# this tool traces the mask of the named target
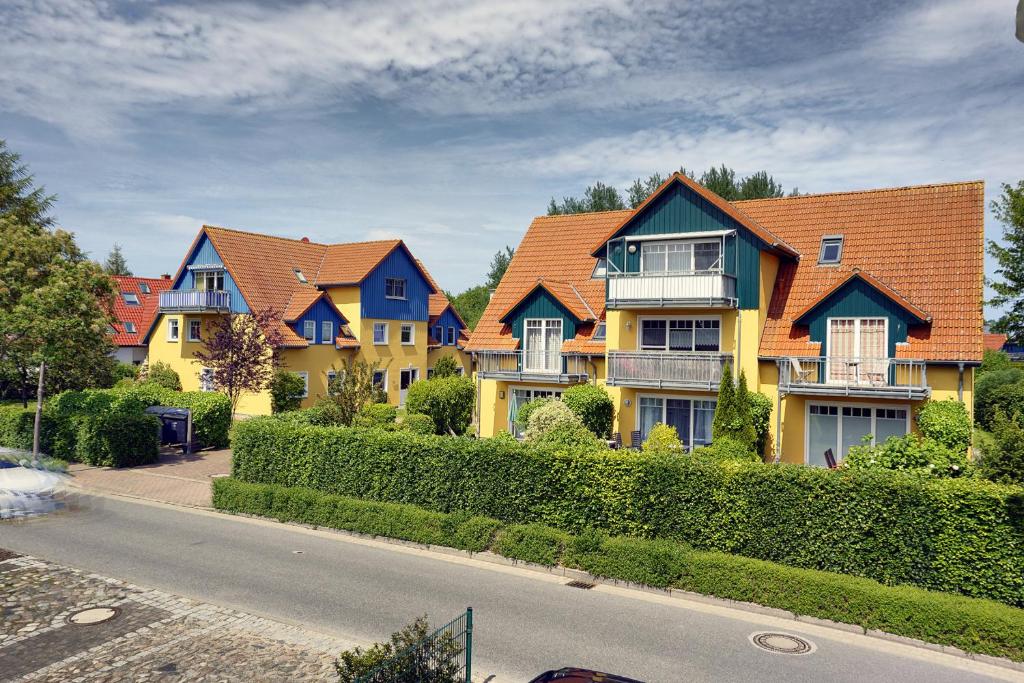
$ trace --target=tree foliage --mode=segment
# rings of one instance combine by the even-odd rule
[[[664,454],[677,455],[684,453],[684,447],[678,435],[677,429],[673,426],[658,422],[653,425],[642,445],[642,451],[646,454],[666,455]]]
[[[623,199],[617,188],[599,181],[585,189],[582,197],[565,196],[560,203],[552,198],[548,207],[548,215],[562,215],[604,211],[619,210],[627,208]]]
[[[995,272],[1000,278],[988,281],[995,294],[987,303],[992,306],[1004,308],[1003,314],[992,326],[993,331],[1007,334],[1008,340],[1016,344],[1024,343],[1024,180],[1019,180],[1016,187],[1003,183],[1001,196],[990,204],[995,217],[1003,224],[1002,236],[1005,246],[993,240],[988,242],[988,251],[998,264]]]
[[[116,242],[108,255],[103,267],[106,273],[113,276],[132,276],[132,273],[128,266],[127,261],[122,252],[121,246]]]
[[[453,356],[443,356],[435,362],[433,369],[432,378],[436,379],[459,375],[459,365]]]
[[[168,364],[160,361],[146,365],[140,375],[140,380],[148,382],[152,382],[166,389],[177,391],[181,391],[182,387],[179,374]]]
[[[979,464],[980,473],[990,480],[1000,483],[1024,485],[1024,430],[1021,426],[1024,418],[1020,412],[1014,414],[1012,419],[1007,417],[1002,411],[998,409],[993,420],[993,434],[995,447],[985,453]]]
[[[561,399],[575,414],[579,416],[584,425],[599,438],[606,439],[610,436],[614,418],[614,403],[607,391],[603,387],[590,384],[577,384],[564,391]]]
[[[302,398],[306,388],[305,382],[302,377],[293,372],[278,368],[274,372],[269,384],[271,400],[271,409],[273,414],[300,409]]]
[[[436,434],[463,435],[471,423],[476,390],[471,379],[460,376],[449,376],[413,383],[409,388],[406,400],[406,408],[409,413],[429,415],[433,419]]]
[[[490,299],[490,288],[486,285],[479,285],[468,289],[456,295],[447,294],[448,299],[470,330],[474,329],[482,316]]]
[[[387,403],[387,396],[384,390],[373,384],[373,376],[380,366],[379,362],[370,363],[365,360],[347,360],[344,370],[336,374],[335,378],[328,386],[327,396],[321,398],[314,408],[320,415],[320,423],[350,425],[365,406],[375,403]]]
[[[510,264],[516,251],[510,246],[507,245],[493,256],[487,276],[486,287],[490,289],[496,288],[501,280]]]
[[[27,166],[21,163],[20,156],[8,148],[5,140],[0,139],[0,218],[7,219],[13,223],[43,228],[53,225],[53,219],[48,214],[57,198],[53,195],[47,195],[44,188],[35,186],[33,177],[30,173]]]

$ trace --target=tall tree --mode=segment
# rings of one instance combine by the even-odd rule
[[[784,196],[784,192],[782,186],[773,179],[767,172],[762,170],[744,178],[740,182],[737,189],[738,199],[745,199],[774,198]]]
[[[637,178],[629,188],[627,192],[630,208],[635,208],[645,201],[654,191],[664,183],[665,179],[660,173],[655,173],[645,179]]]
[[[207,324],[208,335],[202,348],[192,355],[212,371],[214,387],[228,396],[234,413],[243,394],[247,392],[258,392],[268,388],[275,370],[280,365],[279,352],[282,342],[282,335],[279,329],[280,315],[270,308],[260,312],[248,314],[226,313],[212,318]]]
[[[468,289],[456,295],[446,294],[453,306],[465,322],[469,329],[473,330],[481,317],[490,299],[490,288],[486,285],[480,285]]]
[[[515,251],[512,247],[506,245],[503,249],[498,251],[492,259],[487,276],[486,287],[492,289],[496,288],[504,275],[514,255]]]
[[[44,188],[34,186],[34,180],[26,165],[22,164],[20,156],[9,149],[5,140],[0,139],[0,216],[21,224],[36,226],[41,228],[52,226],[53,220],[48,213],[57,198],[53,195],[47,195]]]
[[[132,276],[132,273],[128,267],[127,262],[122,252],[121,246],[116,242],[110,251],[103,267],[105,272],[110,275],[125,276]]]
[[[995,294],[987,303],[997,307],[1005,307],[1005,311],[992,326],[993,331],[1005,333],[1011,343],[1024,343],[1024,180],[1019,180],[1016,187],[1003,183],[1001,196],[990,204],[995,217],[1003,224],[1002,236],[1005,246],[993,240],[988,242],[988,252],[999,263],[995,273],[1002,279],[988,281]]]
[[[715,441],[732,436],[737,420],[737,412],[735,390],[732,371],[730,366],[727,362],[723,368],[712,425],[712,440]]]
[[[587,187],[582,198],[570,197],[564,197],[560,204],[552,198],[548,208],[548,215],[556,215],[617,210],[625,209],[626,206],[617,188],[598,181],[593,185]]]

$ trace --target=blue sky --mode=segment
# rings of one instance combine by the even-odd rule
[[[1001,184],[1024,176],[1024,45],[1013,39],[1013,0],[933,0],[929,2],[633,2],[629,0],[518,0],[511,3],[423,1],[411,8],[398,3],[89,2],[85,0],[6,0],[0,8],[0,136],[28,162],[42,184],[60,196],[55,215],[99,259],[118,241],[136,274],[172,273],[202,222],[325,241],[403,237],[446,289],[457,290],[480,282],[493,252],[516,242],[552,197],[575,194],[597,179],[624,187],[638,175],[726,163],[742,174],[765,168],[787,187],[816,192],[984,178],[991,200]],[[989,215],[986,230],[994,238],[1000,228]]]

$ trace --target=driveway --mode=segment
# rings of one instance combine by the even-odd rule
[[[96,467],[80,464],[70,464],[71,484],[76,487],[88,491],[129,496],[184,506],[208,508],[212,507],[211,479],[230,474],[231,460],[231,451],[227,449],[208,451],[186,455],[177,450],[162,449],[159,460],[156,464],[121,469]]]

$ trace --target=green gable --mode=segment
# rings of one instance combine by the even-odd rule
[[[552,319],[562,319],[563,340],[574,339],[578,321],[574,315],[543,288],[537,287],[532,293],[512,310],[504,319],[510,324],[513,338],[523,340],[524,330],[524,321],[529,318]]]

